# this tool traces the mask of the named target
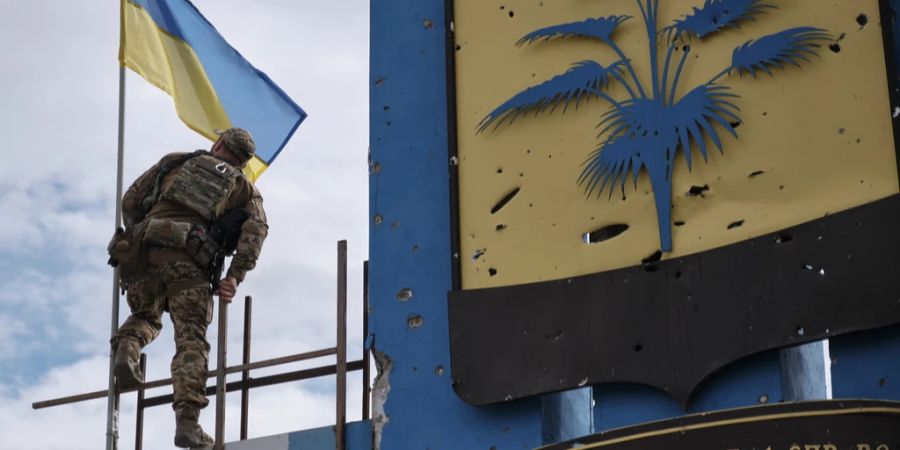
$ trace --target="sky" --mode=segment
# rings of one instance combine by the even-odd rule
[[[0,2],[0,87],[0,131],[4,164],[0,166],[0,309],[0,450],[104,448],[106,399],[34,411],[32,402],[103,389],[107,386],[112,270],[106,263],[105,248],[114,227],[117,124],[119,22],[117,1],[50,0],[38,2]],[[237,50],[284,89],[310,115],[257,185],[263,194],[271,230],[257,267],[242,285],[229,311],[228,362],[235,365],[240,358],[244,295],[254,297],[252,360],[258,360],[335,346],[336,241],[349,240],[349,361],[362,355],[362,263],[367,257],[368,2],[364,0],[319,1],[301,0],[194,0],[195,5]],[[208,148],[210,143],[178,121],[171,98],[130,71],[126,75],[125,186],[167,152]],[[328,425],[334,423],[334,377],[251,390],[249,436],[257,437]],[[158,406],[145,411],[145,448],[171,448],[174,419],[170,406]],[[148,379],[166,378],[174,348],[171,322],[165,317],[162,335],[144,351],[148,354]],[[122,398],[120,443],[123,449],[134,445],[135,397],[132,393]],[[348,378],[348,420],[360,419],[361,375],[357,371]],[[226,441],[238,440],[240,396],[231,394],[227,401]],[[333,357],[259,371],[255,376],[333,363]],[[201,417],[201,424],[212,433],[215,399]],[[208,330],[214,356],[217,337],[215,321]],[[170,387],[149,391],[147,397],[169,393]],[[120,321],[129,313],[123,297]]]

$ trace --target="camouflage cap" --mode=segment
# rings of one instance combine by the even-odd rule
[[[244,129],[238,128],[230,128],[223,131],[217,131],[224,145],[224,147],[242,161],[245,162],[251,159],[255,153],[255,143],[250,133]]]

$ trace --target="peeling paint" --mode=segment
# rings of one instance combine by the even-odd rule
[[[385,408],[391,388],[390,377],[393,367],[393,361],[389,356],[378,350],[373,348],[377,373],[375,378],[374,385],[372,392],[372,426],[373,450],[381,450],[381,441],[384,428],[390,420],[389,416],[385,412]]]

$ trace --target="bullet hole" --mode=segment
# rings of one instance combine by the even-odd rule
[[[677,227],[681,227],[685,225],[687,223],[683,221],[676,221],[672,224]]]
[[[507,227],[507,225],[503,224],[497,224],[495,228],[496,231],[502,231],[506,229]]]
[[[414,252],[418,252],[420,248],[419,247],[418,245],[413,245],[412,247],[412,251]]]
[[[459,160],[457,156],[452,156],[449,161],[451,166],[458,166],[459,162]]]
[[[455,49],[456,51],[460,51],[461,49],[461,45],[457,44],[455,47]]]
[[[412,372],[415,373],[417,372],[418,368],[419,367],[415,366],[412,368]]]
[[[404,288],[398,292],[396,296],[399,301],[402,302],[406,302],[410,300],[413,296],[413,291],[409,288]]]
[[[829,47],[830,50],[835,53],[839,53],[841,52],[841,48],[840,44],[839,44],[835,42],[835,43],[830,44]]]
[[[423,22],[423,25],[425,29],[429,30],[433,28],[433,23],[431,20],[427,19],[426,18]]]
[[[679,270],[675,272],[674,277],[676,279],[680,279],[682,276],[682,272]]]
[[[783,244],[791,242],[793,238],[791,235],[787,234],[783,234],[778,236],[775,238],[775,243],[779,244]]]
[[[472,257],[473,261],[475,261],[482,257],[486,252],[486,249],[477,249],[474,253]]]
[[[838,130],[838,134],[842,135],[846,132],[845,128],[839,128]]]
[[[443,376],[444,372],[444,369],[442,365],[439,365],[435,367],[434,372],[436,376]]]
[[[639,353],[644,349],[644,347],[641,343],[637,343],[633,348],[634,352]]]
[[[818,272],[820,276],[825,276],[825,274],[826,274],[824,269],[820,269],[819,272]]]
[[[383,216],[379,214],[374,216],[373,221],[376,226],[381,224],[383,221]]]
[[[784,190],[785,188],[784,184],[783,186],[782,184],[780,187],[779,185],[779,190]]]
[[[508,13],[509,17],[512,18],[514,17],[514,11],[510,10]]]
[[[642,269],[646,272],[651,273],[656,273],[659,269],[656,263],[660,262],[662,257],[662,252],[658,250],[651,255],[641,260],[642,265]]]
[[[686,194],[687,197],[695,197],[699,196],[701,197],[705,197],[705,193],[709,191],[710,189],[708,185],[700,186],[692,186]]]
[[[519,173],[519,177],[524,177],[524,173]]]
[[[491,210],[491,214],[495,214],[503,208],[519,193],[521,189],[517,187],[505,195]]]
[[[863,14],[860,14],[856,19],[857,22],[861,28],[865,27],[868,23],[868,19],[867,15]]]
[[[660,261],[661,261],[662,256],[662,252],[658,250],[654,253],[642,259],[642,264],[647,264],[656,263]]]
[[[732,229],[741,227],[746,222],[743,220],[739,220],[731,223],[727,226],[727,229],[730,230]]]
[[[424,320],[422,316],[417,314],[412,315],[408,316],[407,321],[408,327],[411,329],[420,328],[423,324]]]
[[[390,127],[391,125],[391,121],[387,121],[386,124],[387,127]]]
[[[879,387],[884,387],[886,384],[886,380],[885,378],[881,378],[879,381]]]
[[[595,244],[607,241],[621,235],[629,229],[629,225],[625,224],[612,224],[590,232],[583,234],[581,239],[588,244]]]
[[[805,271],[811,271],[814,269],[812,265],[806,264],[805,264],[801,266],[801,269]]]
[[[390,227],[391,229],[395,229],[399,228],[400,224],[400,221],[395,221],[391,223]]]
[[[375,81],[375,85],[376,87],[380,87],[385,82],[386,78],[384,77],[378,77]]]
[[[761,170],[758,170],[753,172],[748,175],[748,178],[754,178],[765,174],[765,171]]]
[[[761,405],[762,404],[768,403],[769,399],[768,395],[764,394],[760,396],[758,401]]]
[[[763,116],[767,116],[768,114],[769,113],[764,111],[762,114]]]
[[[732,128],[733,129],[737,129],[743,123],[739,121],[734,121],[736,122],[731,122],[730,124]]]
[[[503,173],[503,169],[502,168],[498,168],[496,172],[497,174],[501,174]]]
[[[803,326],[799,326],[796,331],[797,335],[801,336],[805,335],[805,330]]]
[[[379,162],[373,162],[370,166],[370,174],[379,174],[381,170],[382,166]]]
[[[502,10],[506,9],[505,8],[505,7],[504,5],[500,5],[499,9]]]
[[[489,271],[489,276],[493,277],[497,275],[498,272],[497,269],[493,268],[489,268],[488,273]]]
[[[545,335],[545,340],[550,341],[558,342],[560,340],[564,337],[564,332],[562,331],[558,331],[558,332],[552,335]]]

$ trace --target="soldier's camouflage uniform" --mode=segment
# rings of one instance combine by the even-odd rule
[[[199,267],[187,249],[174,245],[148,244],[146,238],[143,242],[143,262],[136,274],[123,280],[123,286],[127,291],[127,300],[132,312],[113,339],[113,344],[129,346],[128,353],[134,355],[158,336],[162,327],[161,314],[168,310],[174,327],[176,352],[171,364],[171,372],[174,389],[174,408],[203,408],[209,403],[204,393],[207,379],[209,344],[206,339],[206,330],[212,319],[213,299],[206,267]],[[212,221],[225,210],[242,207],[249,216],[242,226],[237,249],[226,274],[240,283],[255,265],[268,230],[260,193],[236,168],[220,166],[223,162],[208,153],[188,160],[213,159],[205,161],[221,169],[228,168],[233,176],[226,184],[225,193],[218,210],[204,216],[178,202],[177,196],[167,195],[179,188],[172,185],[192,178],[178,174],[190,164],[184,162],[163,178],[159,190],[159,199],[144,217],[141,203],[147,193],[155,188],[157,174],[161,166],[180,157],[185,153],[174,153],[166,156],[136,180],[123,196],[122,204],[123,216],[126,226],[142,229],[153,219],[167,223],[187,223],[208,228]],[[181,193],[204,195],[203,190],[211,187],[200,178],[196,185],[180,186]]]

